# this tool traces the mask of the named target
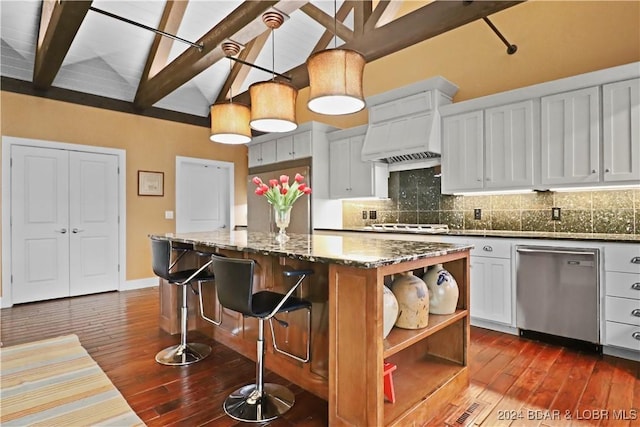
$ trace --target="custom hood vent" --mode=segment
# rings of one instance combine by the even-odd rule
[[[369,122],[362,151],[362,161],[383,161],[390,164],[390,170],[414,169],[438,165],[441,149],[441,139],[439,107],[451,103],[458,87],[442,77],[435,77],[430,79],[367,98],[367,103],[369,110]]]

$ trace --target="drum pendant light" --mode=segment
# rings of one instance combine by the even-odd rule
[[[297,89],[290,84],[275,80],[275,72],[271,80],[252,84],[249,88],[251,103],[251,114],[250,127],[258,131],[265,132],[287,132],[297,129],[295,112]],[[284,17],[276,11],[270,11],[263,14],[263,22],[271,29],[272,49],[272,69],[275,70],[275,46],[273,30],[280,27],[284,21]]]
[[[362,84],[364,66],[366,62],[364,56],[353,50],[336,48],[337,41],[336,30],[336,4],[334,0],[334,48],[321,51],[311,55],[307,60],[307,66],[309,78],[309,95],[308,108],[314,112],[327,115],[340,115],[358,112],[365,107]]]
[[[211,106],[211,133],[210,137],[211,141],[227,144],[244,144],[251,141],[251,129],[249,125],[250,115],[250,110],[248,106],[238,103],[233,103],[233,94],[230,88],[230,98],[229,102],[218,103]],[[227,56],[233,56],[239,53],[241,47],[236,43],[230,42],[226,42],[221,46]]]

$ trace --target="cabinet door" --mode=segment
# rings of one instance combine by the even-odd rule
[[[312,155],[312,131],[307,131],[293,135],[293,155],[296,159],[300,158],[311,157]]]
[[[483,189],[483,111],[467,113],[443,118],[442,192],[446,194],[461,191]]]
[[[276,140],[276,161],[279,162],[294,159],[293,139],[294,137],[290,135],[290,136],[281,137]]]
[[[603,142],[604,150],[604,181],[608,182],[627,181],[640,181],[640,79],[634,79],[610,84],[603,86],[603,114],[604,138]]]
[[[485,188],[490,189],[522,187],[530,187],[533,183],[533,102],[531,100],[485,110]]]
[[[277,162],[277,155],[276,144],[277,142],[274,138],[274,140],[263,142],[261,145],[261,163],[263,165]]]
[[[248,167],[252,167],[261,165],[262,164],[261,153],[261,144],[253,144],[255,145],[250,145],[248,148]]]
[[[334,199],[348,197],[351,184],[350,181],[350,145],[349,138],[332,141],[329,146],[330,192],[330,198]]]
[[[541,161],[542,171],[541,180],[542,184],[579,184],[599,181],[599,91],[598,87],[594,87],[575,91],[542,97],[541,138]]]
[[[372,174],[373,162],[365,162],[361,160],[361,153],[364,140],[364,136],[356,136],[349,139],[349,156],[350,160],[349,164],[350,168],[350,188],[349,197],[369,197],[373,195],[373,178]]]
[[[512,304],[510,259],[482,257],[471,257],[471,300],[470,305],[471,315],[473,318],[512,325]]]

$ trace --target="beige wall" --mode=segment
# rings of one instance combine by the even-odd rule
[[[367,64],[364,73],[364,92],[366,97],[438,75],[443,76],[460,87],[453,101],[457,102],[556,79],[629,63],[640,60],[640,1],[541,1],[531,0],[490,16],[491,20],[509,41],[519,47],[514,55],[506,55],[506,47],[483,21],[477,21]],[[300,122],[318,120],[343,128],[366,124],[368,117],[366,111],[342,117],[332,118],[312,113],[307,109],[308,89],[299,92],[297,115]]]
[[[150,250],[147,235],[153,233],[175,232],[175,221],[163,219],[165,210],[175,211],[175,156],[184,156],[234,162],[235,178],[235,202],[238,206],[246,203],[247,150],[245,146],[231,146],[209,142],[208,128],[99,109],[1,91],[1,135],[61,142],[124,149],[126,153],[127,262],[126,280],[152,277]],[[142,197],[137,195],[137,170],[164,171],[165,197]],[[246,224],[245,216],[236,213],[236,223]]]
[[[365,97],[440,74],[461,87],[454,100],[460,101],[551,80],[633,62],[640,60],[640,1],[540,1],[532,0],[491,16],[491,20],[510,41],[518,46],[518,53],[510,56],[506,54],[506,48],[485,23],[477,21],[366,65],[364,85]],[[201,157],[235,162],[236,205],[243,204],[246,199],[246,147],[231,147],[210,143],[207,128],[186,125],[26,96],[1,92],[1,133],[5,135],[127,149],[127,280],[151,277],[147,234],[173,231],[175,222],[163,219],[164,210],[174,210],[175,155]],[[299,123],[315,120],[345,128],[367,123],[367,112],[334,118],[313,114],[306,108],[308,88],[299,92],[297,114]],[[138,169],[165,171],[165,196],[161,198],[136,196],[136,173]]]

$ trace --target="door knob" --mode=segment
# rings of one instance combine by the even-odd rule
[[[76,234],[77,233],[83,232],[84,231],[83,229],[73,228],[72,231],[72,233]]]
[[[67,233],[67,229],[65,228],[61,228],[63,229],[56,230],[54,231],[62,234],[63,234]]]

